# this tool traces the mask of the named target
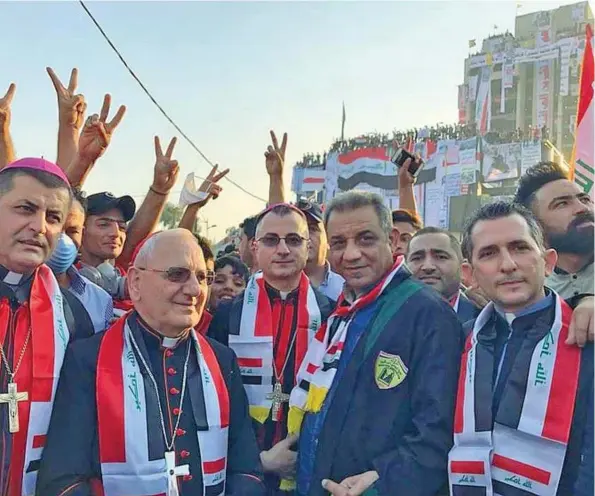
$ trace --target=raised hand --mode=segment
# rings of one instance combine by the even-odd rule
[[[226,169],[219,173],[218,173],[218,165],[215,165],[210,172],[198,189],[201,192],[208,193],[208,195],[205,199],[198,203],[200,208],[204,207],[211,199],[217,199],[223,188],[216,183],[229,173],[229,169]]]
[[[100,115],[94,114],[87,119],[79,140],[78,155],[87,163],[93,163],[104,154],[111,141],[112,134],[120,123],[124,116],[127,108],[123,105],[121,105],[113,119],[108,123],[107,120],[109,114],[111,102],[111,94],[105,94],[103,103]]]
[[[56,91],[58,102],[60,124],[71,126],[77,130],[81,128],[83,124],[83,120],[87,105],[82,94],[75,94],[78,83],[78,70],[73,67],[67,88],[65,87],[55,73],[52,68],[48,67],[46,69],[51,79]]]
[[[155,136],[154,140],[156,161],[154,168],[154,179],[151,188],[154,192],[162,195],[166,195],[170,192],[176,181],[179,171],[178,160],[172,160],[173,152],[178,138],[172,138],[164,155],[159,137]]]
[[[16,89],[16,85],[13,83],[11,83],[4,97],[0,99],[0,127],[6,129],[10,126],[11,116],[11,105]]]
[[[272,145],[269,145],[265,154],[265,161],[267,173],[271,176],[280,176],[283,174],[286,149],[287,145],[287,133],[284,133],[280,148],[278,142],[275,132],[271,130],[270,133]]]

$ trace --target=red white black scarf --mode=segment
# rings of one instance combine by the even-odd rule
[[[297,385],[292,391],[289,403],[290,407],[288,422],[288,430],[290,434],[299,433],[305,412],[319,412],[334,379],[340,359],[349,327],[353,318],[357,311],[369,305],[382,295],[384,291],[404,264],[403,257],[399,257],[391,269],[379,283],[370,291],[356,300],[351,305],[344,305],[344,300],[342,295],[335,311],[329,318],[327,322],[316,334],[309,347],[298,373]],[[329,336],[335,320],[340,322],[332,338]]]
[[[265,286],[265,282],[262,272],[257,272],[248,282],[244,295],[239,334],[229,334],[229,345],[236,353],[242,376],[245,381],[244,385],[248,398],[251,417],[261,423],[265,422],[269,416],[273,400],[266,398],[273,392],[273,366],[274,328],[279,323],[273,322],[271,303]],[[311,286],[308,277],[302,272],[297,294],[297,320],[295,350],[295,365],[296,373],[305,355],[308,345],[321,324],[321,315],[314,291]],[[277,373],[281,373],[280,368],[277,364]],[[255,379],[247,383],[246,378]]]
[[[449,455],[449,479],[451,495],[498,495],[517,494],[519,489],[528,494],[554,496],[557,491],[567,447],[573,415],[580,365],[580,348],[565,344],[573,310],[554,292],[555,316],[551,329],[527,354],[529,364],[519,361],[520,351],[506,384],[501,405],[506,401],[506,412],[520,412],[516,428],[498,422],[500,410],[492,423],[492,381],[493,355],[482,342],[483,334],[488,328],[494,309],[493,303],[488,304],[477,318],[474,328],[467,341],[462,359],[456,406],[454,446]]]
[[[131,329],[123,316],[106,333],[100,347],[96,377],[99,446],[104,496],[159,495],[168,493],[168,481],[165,458],[149,461],[145,387],[152,387],[150,383],[145,383],[130,340]],[[230,410],[229,394],[214,351],[204,337],[192,329],[191,336],[196,349],[201,375],[208,429],[197,431],[202,468],[202,476],[204,495],[224,496],[225,488]]]
[[[9,494],[29,495],[35,493],[37,470],[31,468],[38,466],[45,443],[59,376],[70,336],[64,314],[63,297],[54,275],[47,266],[43,265],[37,269],[33,279],[29,302],[21,307],[14,322],[15,335],[20,337],[24,340],[30,326],[32,334],[15,379],[19,392],[28,392],[28,400],[18,402],[18,411],[20,430],[12,435],[12,449],[10,455],[10,471],[11,483]],[[4,343],[8,326],[11,305],[4,299],[0,305],[0,343]],[[12,362],[14,367],[24,343],[18,339],[15,345],[15,356]],[[7,404],[2,404],[0,408],[7,408]]]

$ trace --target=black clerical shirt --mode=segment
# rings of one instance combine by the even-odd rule
[[[72,345],[68,351],[58,389],[46,446],[43,455],[37,486],[38,496],[92,496],[91,481],[101,479],[97,430],[96,387],[96,367],[99,348],[105,332],[86,340]],[[173,433],[179,416],[180,420],[174,445],[177,465],[189,464],[191,475],[178,478],[181,496],[202,496],[202,468],[196,429],[207,426],[202,384],[195,348],[187,337],[176,342],[161,337],[142,322],[135,312],[128,319],[128,323],[144,358],[151,368],[158,386],[168,443]],[[226,494],[259,496],[265,488],[260,482],[260,469],[259,454],[248,414],[247,403],[235,357],[231,350],[210,341],[219,363],[230,395],[230,421]],[[145,388],[147,414],[149,459],[162,459],[166,451],[154,388],[149,386]],[[185,358],[191,344],[185,397],[181,399],[182,381]]]

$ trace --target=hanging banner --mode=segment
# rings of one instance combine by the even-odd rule
[[[474,75],[469,78],[468,91],[468,101],[471,102],[475,102],[477,94],[478,84],[479,75]]]
[[[536,142],[528,141],[522,144],[521,155],[521,176],[526,172],[526,170],[541,161],[541,141]]]
[[[487,67],[483,67],[481,74],[481,79],[478,90],[475,115],[476,121],[476,126],[479,134],[483,135],[490,131],[491,115],[491,68]]]
[[[551,63],[548,61],[538,61],[536,65],[535,92],[536,98],[536,116],[535,125],[540,129],[545,126],[550,127],[551,101],[550,95],[551,73]]]

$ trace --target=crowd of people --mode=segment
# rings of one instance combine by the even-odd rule
[[[472,138],[477,136],[476,126],[472,124],[439,124],[431,127],[415,128],[404,131],[393,130],[392,134],[386,133],[369,133],[354,138],[340,139],[334,142],[329,149],[329,153],[346,153],[354,150],[366,148],[389,147],[408,145],[429,140],[435,141],[442,140],[463,140]],[[520,128],[512,131],[490,131],[483,137],[491,144],[501,144],[519,142],[528,142],[543,139],[549,139],[549,130],[546,126],[540,127],[528,125],[524,130]],[[299,162],[295,163],[294,167],[301,168],[318,167],[325,166],[326,162],[327,152],[320,154],[305,154]]]
[[[242,221],[239,246],[216,257],[207,240],[192,231],[198,212],[224,193],[218,183],[228,172],[214,167],[198,189],[200,201],[187,206],[177,228],[156,232],[161,213],[178,177],[174,137],[165,148],[156,136],[154,178],[139,208],[132,197],[103,192],[83,193],[85,180],[107,148],[127,109],[122,106],[109,121],[111,96],[106,94],[101,112],[85,118],[85,97],[76,93],[76,68],[67,86],[48,68],[57,95],[59,111],[57,161],[16,156],[10,135],[11,103],[16,87],[11,85],[0,107],[0,496],[97,496],[298,496],[593,495],[594,459],[594,297],[593,246],[595,223],[593,202],[556,163],[540,162],[523,173],[514,201],[485,204],[468,219],[461,240],[443,228],[423,226],[416,209],[410,159],[399,169],[399,209],[390,212],[379,195],[355,191],[343,192],[323,207],[310,201],[287,202],[283,179],[288,138],[271,132],[262,171],[270,186],[267,207]]]

